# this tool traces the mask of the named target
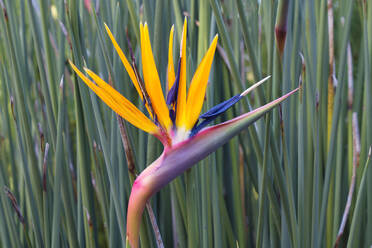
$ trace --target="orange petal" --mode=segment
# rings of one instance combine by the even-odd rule
[[[175,79],[175,74],[173,56],[173,40],[174,34],[173,36],[174,30],[174,25],[173,25],[170,32],[169,41],[168,60],[167,79],[168,91],[170,90],[174,83]]]
[[[110,30],[106,24],[104,24],[107,32],[118,54],[123,64],[137,91],[141,98],[142,100],[143,98],[143,96],[138,82],[133,69],[120,47],[116,41]]]
[[[98,86],[91,81],[80,71],[77,68],[71,61],[69,61],[71,66],[73,69],[83,81],[90,88],[114,111],[133,125],[149,133],[154,134],[158,133],[158,127],[139,110],[129,101],[123,96],[114,89],[95,74],[91,71],[87,70],[92,77],[99,86]]]
[[[164,98],[157,69],[155,63],[151,47],[147,24],[145,26],[141,26],[141,51],[142,57],[143,73],[146,89],[151,101],[152,106],[155,112],[160,123],[164,128],[168,130],[172,124],[171,120],[169,116],[169,111]]]
[[[210,71],[215,51],[217,45],[218,35],[216,35],[211,44],[207,52],[202,61],[198,67],[192,79],[188,93],[187,102],[188,109],[187,110],[186,128],[191,129],[194,125],[198,118],[202,109],[203,104]]]
[[[182,36],[180,52],[181,64],[180,74],[179,85],[177,100],[176,120],[176,124],[178,127],[183,126],[185,126],[186,112],[185,113],[186,107],[186,49],[187,27],[187,20],[185,16]]]

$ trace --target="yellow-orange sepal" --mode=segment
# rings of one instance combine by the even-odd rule
[[[149,119],[135,106],[128,100],[103,80],[91,71],[86,69],[87,73],[91,76],[96,83],[95,84],[87,77],[70,61],[69,62],[73,69],[87,86],[91,89],[113,110],[122,117],[133,125],[142,130],[151,134],[156,134],[159,132],[159,128]]]

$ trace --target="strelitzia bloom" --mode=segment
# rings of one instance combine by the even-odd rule
[[[138,247],[139,230],[142,214],[146,203],[151,196],[178,176],[221,146],[245,128],[296,91],[297,89],[255,110],[218,125],[205,127],[219,115],[224,112],[252,90],[265,81],[268,77],[254,85],[243,93],[239,94],[224,102],[217,105],[200,116],[205,95],[209,74],[217,44],[218,36],[214,37],[209,48],[194,74],[187,93],[186,80],[186,44],[187,22],[185,18],[180,48],[180,55],[177,72],[175,72],[173,58],[173,26],[170,31],[169,42],[167,77],[167,97],[164,98],[158,73],[152,52],[147,24],[140,25],[141,50],[144,84],[139,76],[134,64],[130,64],[107,26],[105,25],[106,30],[120,58],[148,112],[147,116],[102,79],[93,72],[86,68],[84,69],[91,79],[84,75],[75,65],[70,62],[73,69],[86,84],[114,111],[133,125],[158,138],[164,146],[164,150],[160,157],[150,165],[138,176],[134,182],[129,200],[127,216],[127,238],[132,248]]]

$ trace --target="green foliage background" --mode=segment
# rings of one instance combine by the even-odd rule
[[[148,23],[154,54],[161,80],[165,82],[170,25],[175,24],[175,44],[179,44],[184,16],[188,17],[189,24],[187,45],[188,81],[206,51],[213,36],[218,32],[220,39],[212,69],[206,98],[205,109],[231,97],[266,75],[272,75],[271,80],[217,120],[222,121],[261,105],[301,85],[302,89],[279,107],[173,182],[154,197],[151,202],[165,247],[327,247],[335,245],[342,220],[346,220],[344,232],[338,244],[343,247],[370,247],[372,243],[372,193],[372,170],[368,168],[368,154],[372,139],[372,91],[371,87],[372,41],[372,5],[370,1],[335,0],[331,1],[317,0],[236,0],[228,1],[206,0],[145,0],[141,1],[125,0],[0,0],[0,247],[125,247],[126,208],[131,187],[126,159],[116,116],[72,72],[66,60],[71,60],[81,68],[87,66],[107,80],[111,79],[117,89],[138,106],[143,107],[103,27],[104,22],[110,27],[125,53],[129,55],[126,30],[139,67],[139,21]],[[145,133],[125,124],[135,156],[136,169],[140,172],[161,153],[161,144]],[[141,247],[156,247],[156,240],[146,212],[141,231]],[[287,29],[284,51],[280,54],[275,37],[275,26]],[[352,197],[348,218],[343,217],[348,196]],[[355,191],[349,195],[354,167],[356,171]],[[329,67],[332,44],[334,48],[334,65]],[[279,6],[288,4],[287,14]],[[332,12],[333,21],[327,17]]]

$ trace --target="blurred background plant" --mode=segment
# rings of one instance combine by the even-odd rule
[[[368,247],[372,245],[372,193],[372,170],[368,168],[372,135],[372,66],[372,5],[370,1],[334,0],[278,0],[236,0],[228,1],[206,0],[160,0],[156,1],[110,0],[0,0],[0,242],[2,247],[125,247],[126,210],[134,168],[141,171],[161,154],[161,144],[153,138],[122,121],[74,76],[66,61],[70,59],[80,67],[86,65],[115,86],[124,96],[144,108],[104,29],[103,23],[107,23],[125,52],[129,56],[129,39],[139,68],[139,22],[147,21],[161,81],[166,82],[168,36],[171,25],[175,24],[175,44],[179,44],[184,16],[188,17],[188,75],[192,75],[216,32],[221,37],[212,68],[205,105],[206,109],[238,93],[266,75],[272,75],[270,81],[219,119],[225,120],[270,101],[302,84],[301,91],[244,132],[163,189],[150,202],[165,247],[328,247],[333,246]],[[141,247],[155,247],[158,243],[147,212],[143,220],[140,238]]]

